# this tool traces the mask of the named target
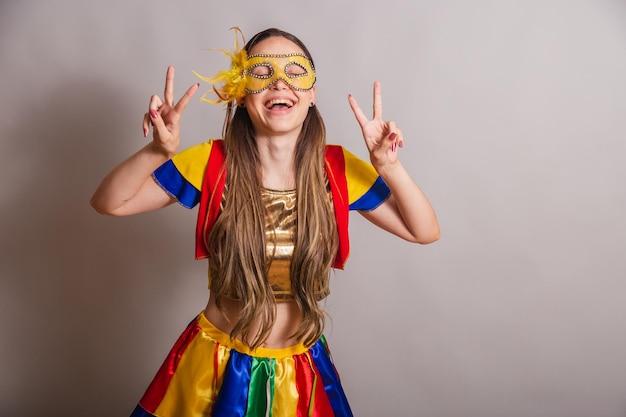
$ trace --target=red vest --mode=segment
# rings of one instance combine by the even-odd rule
[[[221,202],[224,190],[226,175],[224,145],[222,140],[215,140],[213,142],[203,181],[196,228],[196,259],[201,259],[209,257],[206,239],[219,215]],[[326,145],[325,154],[325,165],[331,191],[336,221],[338,229],[339,245],[336,257],[333,264],[334,268],[343,269],[349,254],[349,241],[348,230],[349,208],[347,184],[345,172],[345,161],[342,147],[338,145]]]

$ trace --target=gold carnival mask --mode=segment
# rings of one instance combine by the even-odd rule
[[[247,58],[248,65],[245,69],[246,83],[246,93],[259,93],[263,91],[280,80],[282,80],[292,88],[298,91],[307,91],[313,88],[316,80],[315,73],[311,60],[303,54],[255,54]]]
[[[239,102],[249,93],[260,93],[281,79],[293,89],[299,91],[307,91],[313,88],[316,80],[314,67],[311,60],[303,54],[257,54],[248,56],[246,51],[240,47],[239,36],[245,45],[245,40],[241,31],[238,27],[234,27],[235,35],[235,46],[233,52],[223,49],[219,50],[231,58],[231,69],[220,71],[212,77],[205,77],[193,71],[195,75],[204,81],[213,85],[212,91],[217,95],[217,99],[213,100],[206,98],[208,92],[203,95],[202,100],[213,104]],[[224,83],[217,88],[216,83]]]

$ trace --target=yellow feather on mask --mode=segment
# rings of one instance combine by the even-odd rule
[[[234,101],[237,102],[246,96],[246,83],[245,70],[247,66],[247,52],[242,48],[240,48],[238,35],[240,35],[243,43],[245,44],[245,40],[242,32],[238,27],[233,27],[235,34],[235,46],[233,52],[223,49],[212,49],[218,50],[231,58],[231,66],[229,70],[220,70],[212,77],[206,77],[199,74],[195,71],[192,71],[197,77],[206,82],[213,85],[212,91],[217,95],[217,99],[213,100],[206,98],[211,91],[204,94],[200,100],[213,104],[218,104],[222,102],[226,105]],[[224,82],[222,86],[218,87],[215,84]]]

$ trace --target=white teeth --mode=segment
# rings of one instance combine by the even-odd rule
[[[290,108],[293,107],[295,103],[291,100],[285,99],[274,99],[269,101],[264,105],[268,108],[268,109],[277,104],[283,104]]]

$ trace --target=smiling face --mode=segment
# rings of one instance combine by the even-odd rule
[[[310,107],[315,101],[314,75],[312,66],[300,46],[285,38],[276,36],[265,39],[254,45],[249,52],[249,57],[258,56],[254,60],[255,66],[249,68],[249,78],[255,81],[258,88],[247,94],[243,100],[257,135],[275,136],[285,134],[299,134]]]

